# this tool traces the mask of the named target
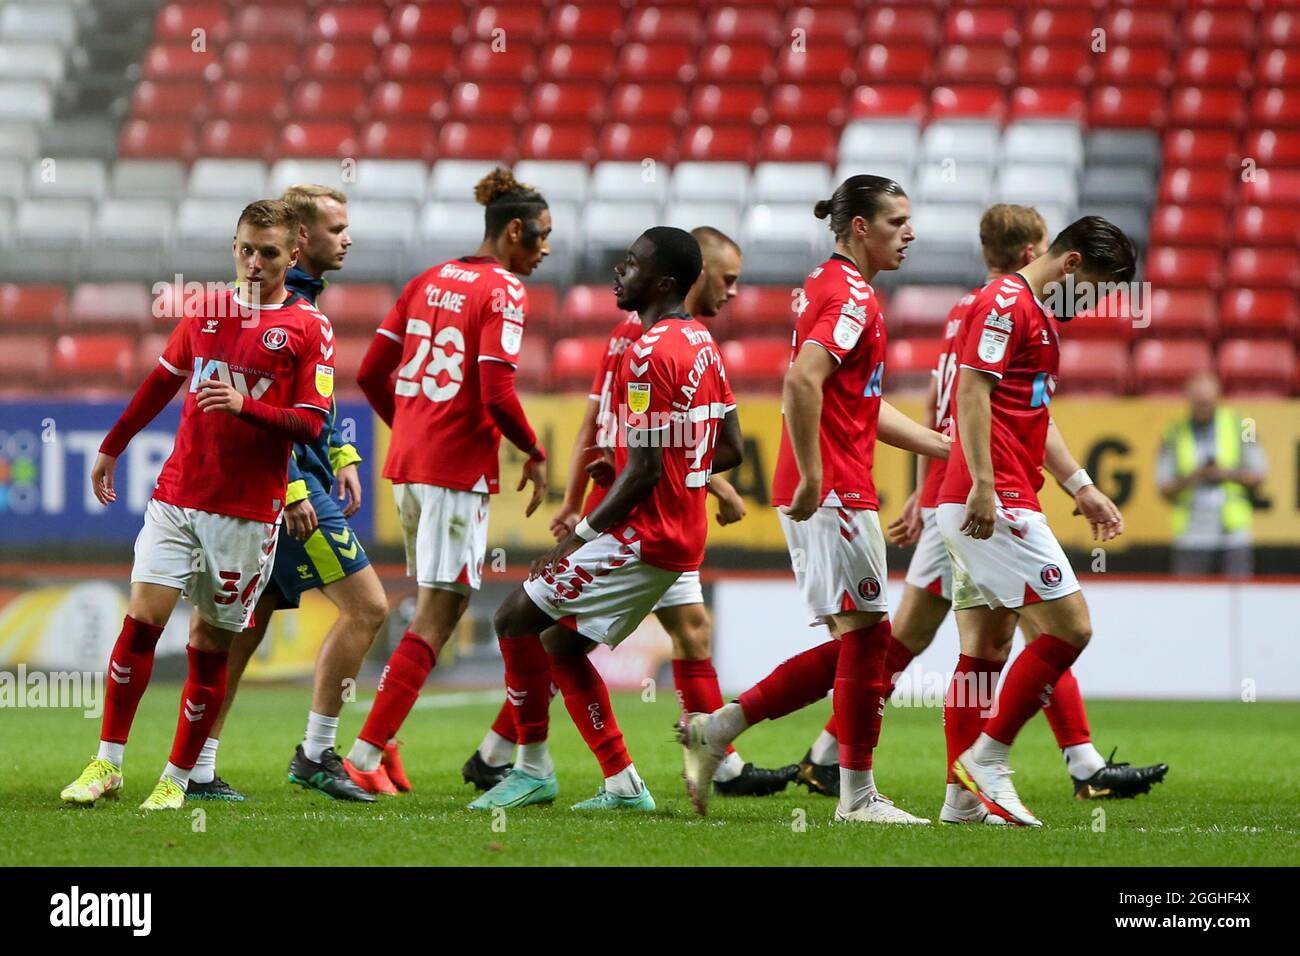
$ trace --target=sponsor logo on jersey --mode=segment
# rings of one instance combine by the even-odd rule
[[[454,264],[450,263],[443,266],[438,274],[439,278],[448,278],[467,283],[471,283],[479,279],[480,273],[470,270],[463,269]]]
[[[521,306],[510,304],[506,304],[501,311],[504,321],[518,323],[522,325],[525,321],[525,313]]]
[[[836,345],[843,349],[851,349],[857,343],[864,328],[864,324],[842,311],[834,329],[833,338]],[[844,309],[851,308],[847,302]]]
[[[205,333],[213,333],[217,332],[219,325],[219,320],[214,318],[207,318],[201,331]]]
[[[985,326],[989,328],[997,329],[1010,333],[1013,328],[1013,322],[1009,314],[1003,313],[998,313],[995,309],[990,311],[988,315],[985,319]]]
[[[978,345],[977,354],[981,360],[990,364],[999,362],[1005,355],[1010,336],[1006,333],[992,329],[985,328],[982,332]]]
[[[1063,578],[1062,570],[1056,564],[1048,564],[1043,567],[1040,572],[1040,579],[1045,586],[1052,588],[1060,585]]]
[[[875,602],[879,597],[881,593],[881,585],[879,581],[876,577],[870,576],[862,579],[858,584],[857,589],[860,596],[870,602]]]
[[[507,321],[502,324],[501,339],[502,348],[508,355],[516,355],[520,352],[522,340],[523,326],[512,321]]]
[[[844,302],[841,311],[841,315],[849,316],[864,324],[866,320],[866,307],[848,302]]]
[[[627,402],[630,411],[637,414],[644,414],[648,409],[650,404],[651,388],[650,383],[640,382],[627,382]]]
[[[216,380],[233,387],[242,394],[259,400],[271,386],[273,379],[268,377],[259,377],[250,388],[245,371],[233,370],[227,362],[196,356],[194,360],[193,371],[189,392],[197,392],[200,382],[207,380]]]
[[[328,398],[332,395],[334,388],[334,370],[331,366],[317,363],[315,373],[315,386],[318,393],[324,398]]]
[[[265,332],[262,338],[262,344],[269,350],[275,351],[284,347],[288,342],[288,334],[283,328],[277,327],[273,327]]]

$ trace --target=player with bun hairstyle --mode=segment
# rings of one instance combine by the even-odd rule
[[[418,584],[416,607],[410,624],[384,669],[372,709],[344,765],[356,783],[370,792],[393,793],[411,788],[398,756],[395,735],[417,699],[421,687],[482,579],[490,496],[499,491],[498,460],[502,435],[527,456],[517,488],[534,487],[525,514],[532,515],[544,499],[546,487],[545,455],[515,393],[515,377],[529,302],[519,275],[530,275],[548,254],[552,221],[546,201],[533,187],[516,181],[510,170],[498,167],[476,184],[475,197],[484,208],[485,236],[477,252],[436,265],[410,281],[381,325],[358,371],[358,382],[376,412],[393,430],[383,475],[392,481],[405,541],[408,571]]]

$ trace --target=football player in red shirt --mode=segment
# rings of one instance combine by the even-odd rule
[[[590,484],[588,470],[603,458],[595,449],[607,449],[612,455],[617,425],[613,412],[612,383],[625,350],[643,334],[642,320],[632,312],[611,333],[604,360],[596,369],[586,411],[574,442],[564,500],[550,525],[557,541],[566,538],[585,514],[589,514],[603,498],[608,485]],[[684,713],[712,711],[724,703],[711,657],[711,618],[705,605],[698,571],[683,573],[652,609],[672,642],[672,667],[675,689]],[[707,323],[736,295],[743,262],[740,247],[719,230],[704,225],[690,231],[701,247],[703,269],[685,299],[685,311]],[[491,789],[511,768],[516,743],[513,705],[506,699],[482,743],[462,768],[462,777],[482,790]],[[715,775],[714,786],[721,795],[764,796],[784,789],[798,770],[797,765],[768,770],[743,761],[733,747]],[[713,474],[706,488],[719,500],[718,523],[724,526],[740,520],[745,514],[744,501],[731,484],[719,474]]]
[[[903,597],[893,618],[894,637],[915,656],[927,649],[952,605],[952,573],[949,555],[936,523],[936,508],[947,462],[920,458],[925,471],[918,491],[909,496],[901,515],[888,529],[892,542],[898,547],[917,546],[909,566]],[[992,647],[963,643],[944,708],[948,785],[940,820],[949,823],[1006,823],[957,782],[950,766],[973,741],[990,707],[996,683],[1009,654],[1015,621],[1008,617],[1001,642]],[[1056,684],[1045,715],[1056,738],[1078,798],[1137,796],[1163,778],[1168,766],[1135,767],[1107,762],[1092,744],[1084,700],[1072,671],[1068,669]],[[1035,208],[999,203],[985,211],[979,229],[989,282],[1028,264],[1046,252],[1048,241],[1047,225]],[[1123,532],[1120,512],[1081,469],[1053,421],[1047,432],[1045,467],[1062,485],[1073,484],[1076,510],[1090,522],[1097,540],[1108,540]],[[963,296],[950,310],[944,332],[946,347],[930,383],[926,424],[952,435],[951,396],[957,368],[957,333],[981,289],[977,288]],[[1027,643],[1038,635],[1021,623]]]
[[[613,482],[603,500],[551,551],[534,562],[530,578],[504,601],[494,618],[506,667],[507,694],[516,708],[520,758],[503,780],[471,804],[472,809],[510,808],[553,802],[559,791],[547,744],[550,681],[554,680],[577,727],[600,764],[604,781],[596,796],[572,807],[579,811],[653,810],[656,804],[629,757],[611,707],[607,689],[588,657],[594,641],[614,647],[630,634],[681,575],[699,569],[707,535],[706,489],[712,470],[727,471],[742,462],[742,441],[738,418],[716,344],[705,326],[684,311],[684,299],[702,271],[700,246],[688,232],[670,227],[653,227],[635,241],[618,267],[614,290],[619,308],[639,313],[646,331],[622,355],[611,393],[617,399]]]
[[[835,638],[787,661],[735,701],[709,714],[692,714],[685,726],[687,788],[700,814],[707,811],[708,781],[730,742],[752,724],[788,714],[823,697],[833,686],[841,782],[835,821],[912,824],[929,822],[905,812],[877,794],[872,773],[872,757],[884,704],[886,659],[893,642],[887,613],[885,543],[877,517],[878,501],[871,473],[876,439],[920,453],[942,457],[948,453],[945,437],[912,421],[880,399],[887,342],[883,317],[870,281],[880,271],[900,268],[913,237],[909,200],[897,182],[863,174],[843,181],[830,200],[816,203],[815,216],[829,221],[836,240],[834,254],[810,274],[801,291],[791,361],[784,383],[784,428],[772,492],[799,585],[815,623],[826,623]]]
[[[1088,610],[1069,562],[1046,522],[1037,500],[1050,423],[1049,405],[1059,369],[1059,344],[1056,320],[1041,298],[1073,283],[1130,283],[1137,257],[1131,241],[1108,220],[1091,216],[1077,220],[1056,237],[1044,255],[987,285],[978,293],[958,334],[954,449],[938,495],[937,525],[952,555],[957,623],[964,646],[994,647],[1013,628],[1017,615],[1038,634],[1007,672],[992,713],[975,740],[951,765],[957,780],[977,797],[989,812],[1022,827],[1042,824],[1023,804],[1010,780],[1009,751],[1018,731],[1044,704],[1092,635]],[[1067,491],[1075,492],[1084,472],[1067,482]],[[1100,526],[1114,530],[1118,515]]]
[[[546,495],[545,456],[519,402],[513,383],[527,315],[527,293],[517,274],[530,275],[548,254],[551,215],[543,196],[499,167],[477,184],[475,198],[485,207],[485,235],[477,252],[432,267],[410,281],[381,325],[362,363],[357,380],[377,413],[393,430],[383,475],[392,481],[405,540],[408,571],[418,582],[416,606],[410,625],[385,666],[370,713],[344,765],[356,783],[370,792],[393,793],[411,788],[397,755],[396,733],[410,711],[439,653],[466,609],[471,591],[480,587],[486,544],[490,495],[499,491],[498,462],[502,435],[528,456],[517,489],[534,486],[525,514],[532,515]]]
[[[312,441],[323,427],[333,393],[332,332],[328,320],[302,297],[285,289],[285,273],[297,258],[298,219],[284,201],[262,199],[242,211],[232,244],[238,288],[209,294],[195,313],[179,320],[156,366],[103,442],[90,475],[95,496],[105,507],[116,500],[113,478],[117,459],[133,437],[157,416],[187,379],[189,383],[172,454],[162,468],[136,544],[127,615],[109,661],[109,682],[98,755],[60,795],[64,801],[86,805],[121,790],[124,748],[138,704],[149,682],[157,643],[178,599],[183,593],[194,606],[187,649],[189,665],[172,751],[165,770],[142,810],[182,808],[188,779],[225,695],[228,648],[236,633],[249,626],[253,610],[269,576],[285,499],[288,462],[292,443]]]

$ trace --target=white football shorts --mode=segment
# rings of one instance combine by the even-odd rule
[[[487,541],[490,495],[418,483],[395,483],[393,487],[404,538],[408,575],[414,576],[418,586],[452,591],[463,594],[480,588]]]
[[[914,551],[906,576],[906,583],[951,601],[952,597],[952,566],[947,547],[938,528],[935,508],[922,508],[923,529]]]
[[[849,611],[887,612],[888,608],[885,541],[876,511],[838,507],[820,507],[807,521],[797,522],[778,510],[779,520],[787,541],[796,580],[816,625],[833,615]]]

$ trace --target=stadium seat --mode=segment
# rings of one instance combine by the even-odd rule
[[[1033,165],[1058,165],[1075,171],[1083,165],[1084,145],[1081,133],[1077,125],[1070,123],[1035,123],[1011,123],[1004,130],[1002,140],[1002,158],[1003,162]]]
[[[1089,106],[1089,120],[1092,128],[1136,127],[1146,129],[1159,129],[1165,125],[1165,97],[1163,91],[1149,87],[1131,86],[1097,85],[1092,88]]]
[[[380,59],[380,72],[384,79],[392,81],[446,81],[454,70],[458,51],[452,46],[443,42],[391,43],[383,48]]]
[[[889,7],[873,7],[867,11],[863,26],[863,41],[869,43],[877,43],[891,46],[910,44],[933,48],[939,44],[942,34],[942,28],[936,11],[924,5],[909,6],[900,5]]]
[[[707,45],[722,43],[756,43],[774,46],[789,36],[783,32],[781,16],[775,4],[759,2],[728,5],[711,11],[704,24],[702,33],[698,31],[683,41],[691,44],[701,39]]]
[[[1212,366],[1212,356],[1210,347],[1206,342],[1193,340],[1163,341],[1157,338],[1145,338],[1136,344],[1133,353],[1134,380],[1139,394],[1174,394],[1183,392],[1187,380],[1192,374],[1210,370]]]
[[[1300,169],[1282,169],[1256,168],[1254,172],[1253,178],[1242,184],[1239,199],[1244,203],[1269,207],[1286,206],[1300,206]]]
[[[297,50],[288,50],[279,42],[239,40],[228,44],[222,49],[220,62],[222,75],[228,79],[245,81],[292,80],[299,67]]]
[[[41,81],[0,81],[0,120],[24,120],[47,123],[53,118],[55,101],[53,87]]]
[[[330,320],[334,327],[341,332],[375,332],[397,299],[393,287],[383,283],[342,283],[329,285],[320,296],[319,308]]]
[[[1239,128],[1245,124],[1247,113],[1245,97],[1239,90],[1228,88],[1208,88],[1184,87],[1176,89],[1171,93],[1168,116],[1169,122],[1176,126],[1222,128]]]
[[[624,312],[618,308],[609,284],[597,285],[576,285],[569,288],[562,301],[559,312],[563,317],[566,327],[573,329],[579,335],[608,335],[625,316]],[[589,381],[594,366],[588,366],[588,377]]]
[[[1300,127],[1300,87],[1291,88],[1279,87],[1256,87],[1251,102],[1251,126],[1257,128],[1293,128]]]
[[[1239,167],[1238,137],[1232,131],[1212,129],[1180,129],[1167,131],[1163,140],[1163,162],[1166,167]]]
[[[595,84],[578,82],[553,83],[544,82],[532,85],[528,95],[527,117],[535,122],[560,123],[598,123],[604,114],[606,97],[604,90]],[[631,84],[617,89],[611,101],[611,110],[617,117],[617,106],[612,105],[616,102],[623,105],[625,114],[635,119],[639,114],[634,104],[641,102],[635,96],[647,87]],[[661,115],[647,102],[647,111],[639,115],[647,119],[669,118]],[[680,99],[685,99],[678,87],[670,85],[666,88]]]
[[[1095,15],[1086,10],[1058,10],[1040,9],[1029,13],[1024,22],[1023,37],[1025,44],[1045,44],[1078,45],[1080,38],[1088,36],[1097,25]],[[1115,42],[1131,42],[1116,38]]]
[[[704,48],[698,58],[698,76],[703,81],[720,83],[761,81],[766,84],[771,83],[775,77],[771,51],[766,44],[729,44],[725,43]]]
[[[109,191],[117,197],[180,199],[186,191],[186,173],[184,165],[179,162],[170,160],[146,160],[120,159],[113,165]]]
[[[837,135],[826,123],[805,123],[797,125],[769,124],[760,131],[758,159],[765,162],[833,163],[836,157]]]
[[[309,20],[307,9],[298,5],[258,5],[238,8],[231,27],[231,37],[239,39],[296,43],[307,32]],[[368,42],[371,37],[363,37]]]
[[[378,76],[379,52],[372,44],[350,42],[346,43],[328,43],[306,48],[303,66],[304,76],[325,79],[365,82]]]
[[[1082,342],[1129,342],[1138,331],[1137,326],[1143,322],[1127,295],[1117,294],[1106,299],[1092,309],[1086,309],[1068,320],[1068,325],[1062,333],[1062,338]]]
[[[439,158],[467,159],[491,159],[509,162],[514,158],[516,138],[514,125],[507,123],[477,123],[449,122],[442,126],[438,136],[437,151]]]
[[[204,158],[196,161],[191,168],[188,184],[188,194],[200,198],[241,198],[266,194],[268,170],[260,160],[236,159],[218,159]]]
[[[527,324],[532,335],[539,341],[547,334],[554,320],[560,317],[558,292],[556,286],[546,283],[530,283],[527,287]]]
[[[287,116],[309,116],[322,119],[353,121],[363,113],[367,102],[366,90],[354,83],[309,80],[298,84],[293,89],[288,102]]]
[[[979,43],[998,44],[1008,47],[1017,46],[1021,40],[1018,26],[1019,12],[1015,10],[979,7],[950,10],[944,23],[944,34],[946,43]]]
[[[1164,169],[1159,185],[1158,198],[1161,203],[1228,205],[1232,200],[1235,181],[1232,171],[1220,168],[1175,168]]]
[[[1141,10],[1125,7],[1110,10],[1101,20],[1101,27],[1109,41],[1119,44],[1154,44],[1168,46],[1176,40],[1176,16],[1174,10],[1146,5]],[[1091,36],[1090,28],[1077,35]]]
[[[930,112],[932,121],[955,120],[981,120],[993,123],[1003,123],[1007,109],[1007,100],[1003,87],[991,86],[980,86],[936,87],[931,91]]]
[[[766,89],[758,84],[696,84],[692,90],[688,111],[689,119],[695,123],[718,124],[734,124],[758,127],[767,121],[768,113],[766,109],[767,95]]]
[[[659,208],[658,203],[639,201],[625,202],[589,201],[583,210],[578,235],[581,249],[580,256],[582,265],[589,275],[608,276],[614,263],[622,260],[629,242],[644,225],[636,227],[629,233],[629,223],[646,224],[656,221]]]
[[[1187,11],[1182,22],[1181,39],[1184,46],[1217,46],[1244,49],[1253,46],[1256,41],[1256,25],[1252,16],[1243,16],[1239,10],[1202,10]]]
[[[27,285],[11,283],[0,283],[0,326],[9,329],[31,328],[36,329],[50,329],[66,320],[68,304],[67,289],[62,285]]]
[[[813,84],[838,82],[850,87],[854,78],[854,59],[852,49],[834,46],[820,46],[811,51],[787,46],[781,47],[775,65],[777,81],[785,83]]]
[[[919,122],[926,114],[928,107],[928,99],[923,91],[913,86],[902,85],[892,86],[878,86],[862,85],[853,90],[850,102],[849,113],[851,119],[868,119],[899,118]]]
[[[825,244],[825,224],[813,217],[807,203],[751,205],[746,211],[738,240],[745,253],[745,271],[756,281],[782,281],[805,274],[806,264],[815,260]]]
[[[915,391],[927,388],[945,348],[944,340],[936,338],[912,339],[888,342],[885,379],[887,388],[891,394],[897,391]]]
[[[760,162],[754,169],[750,201],[755,203],[786,202],[807,202],[809,206],[831,194],[836,184],[831,182],[830,170],[824,164],[812,162]]]
[[[851,123],[846,127],[840,139],[838,157],[841,162],[888,163],[912,163],[916,157],[920,134],[917,124],[904,120],[863,120]]]
[[[608,202],[624,202],[635,201],[659,203],[666,197],[669,177],[666,168],[661,176],[656,168],[654,176],[646,176],[647,167],[640,160],[603,160],[593,166],[590,182],[590,193],[592,200]]]
[[[856,65],[856,70],[860,83],[894,83],[927,86],[932,82],[934,53],[933,48],[922,46],[892,46],[878,43],[864,47],[859,54]]]
[[[314,183],[341,188],[350,192],[352,188],[352,173],[356,171],[337,160],[325,158],[310,159],[292,158],[285,158],[277,161],[270,168],[267,190],[272,195],[280,194],[291,185],[298,183]]]
[[[595,334],[583,337],[568,337],[557,340],[552,344],[549,378],[552,387],[558,390],[589,390],[593,379],[594,371],[604,361],[608,348],[608,335],[624,314],[619,313],[619,317],[609,323],[603,334]],[[606,297],[612,300],[612,294],[605,290]]]
[[[1228,218],[1226,209],[1217,205],[1200,206],[1166,203],[1159,206],[1153,213],[1149,240],[1156,245],[1222,245],[1228,237]]]
[[[799,5],[787,12],[782,31],[783,36],[802,39],[807,48],[823,52],[827,46],[842,45],[855,48],[860,42],[860,16],[851,4],[837,5]]]
[[[19,333],[7,333],[0,337],[0,381],[4,387],[18,386],[39,387],[50,383],[50,372],[53,348],[49,336],[41,334]]]
[[[613,5],[595,5],[567,4],[555,7],[550,18],[548,42],[607,42],[617,46],[623,40],[624,11]]]
[[[503,3],[495,4],[471,5],[468,23],[469,34],[474,40],[491,41],[502,35],[517,38],[518,43],[531,45],[541,39],[546,31],[546,9],[542,4],[530,3]]]
[[[793,310],[793,292],[788,286],[767,286],[746,284],[742,282],[735,297],[720,316],[726,320],[726,337],[743,339],[784,336],[788,339],[796,320]]]
[[[405,241],[395,234],[388,241],[394,248],[393,257],[400,257],[405,245],[405,267],[399,272],[395,272],[390,261],[387,268],[382,270],[377,262],[370,277],[376,280],[387,278],[399,279],[421,272],[436,263],[469,253],[481,242],[483,217],[482,207],[470,199],[427,201],[419,212],[415,242]]]
[[[546,46],[540,64],[540,79],[553,81],[578,81],[603,82],[615,71],[618,52],[608,44],[557,44]],[[673,76],[667,79],[677,79]]]
[[[384,7],[376,4],[336,3],[318,9],[312,22],[308,37],[311,42],[371,42],[378,46],[382,45],[391,34],[388,28],[389,13]]]
[[[464,202],[472,201],[476,184],[497,165],[496,159],[441,159],[431,169],[427,193],[428,198],[435,201]]]
[[[467,123],[503,121],[516,121],[523,116],[526,92],[524,85],[512,83],[467,82],[457,84],[452,87],[447,108],[450,119]]]
[[[1261,45],[1271,45],[1294,48],[1300,47],[1300,16],[1288,9],[1274,9],[1264,12],[1261,18],[1258,40]]]
[[[1174,78],[1180,84],[1204,86],[1248,87],[1252,81],[1252,57],[1249,51],[1242,49],[1220,49],[1205,47],[1183,48],[1179,55]],[[1281,82],[1268,78],[1270,82]]]
[[[105,283],[82,283],[77,286],[70,301],[66,324],[73,329],[93,330],[98,332],[117,331],[127,332],[144,330],[152,323],[152,297],[144,284],[121,282]]]
[[[981,45],[949,44],[939,52],[936,67],[936,81],[943,84],[982,83],[1010,84],[1016,77],[1016,62],[1012,50],[1000,45]]]
[[[791,347],[789,334],[781,337],[753,338],[743,340],[731,339],[721,344],[721,352],[729,381],[736,391],[746,390],[780,392],[791,358]]]
[[[1152,249],[1146,259],[1143,278],[1158,287],[1175,288],[1220,288],[1223,283],[1223,273],[1220,250],[1216,247],[1188,246]]]
[[[935,121],[927,126],[921,138],[921,157],[923,162],[939,164],[949,159],[959,164],[967,163],[991,167],[995,162],[1000,144],[1001,131],[998,125],[993,123],[970,123],[958,121]]]
[[[1300,303],[1292,292],[1279,289],[1260,290],[1248,288],[1231,288],[1224,292],[1221,317],[1224,334],[1232,337],[1273,338],[1288,336],[1294,338],[1300,337]]]
[[[1019,82],[1034,89],[1043,84],[1086,86],[1092,81],[1095,71],[1095,54],[1080,46],[1054,46],[1036,45],[1023,48],[1020,53],[1018,71]]]
[[[348,252],[346,271],[351,282],[383,282],[415,274],[428,266],[428,261],[417,269],[405,270],[402,256],[414,249],[418,206],[412,203],[393,200],[355,200],[348,203],[349,233],[355,242]],[[481,212],[479,212],[479,231],[481,237]]]
[[[134,360],[132,338],[121,334],[60,335],[55,342],[50,372],[54,378],[81,384],[125,386],[136,384],[132,381]]]
[[[322,120],[290,123],[281,128],[279,138],[275,148],[275,154],[280,157],[355,157],[358,151],[355,127],[349,122]]]
[[[404,159],[430,161],[437,155],[437,128],[426,121],[409,120],[387,122],[377,121],[364,124],[358,134],[360,156],[389,159]]]
[[[531,82],[537,71],[535,51],[526,45],[508,45],[504,50],[495,50],[491,43],[475,42],[466,45],[462,50],[459,62],[460,78],[468,81]]]
[[[1247,133],[1242,153],[1255,159],[1258,165],[1266,167],[1289,166],[1300,166],[1300,130],[1256,130]]]
[[[424,200],[427,178],[427,169],[422,162],[408,159],[363,159],[356,167],[356,185],[342,183],[351,197],[366,199],[392,199],[418,203]]]
[[[1068,87],[1032,87],[1022,86],[1015,89],[1012,94],[1007,118],[1009,123],[1043,120],[1053,121],[1066,120],[1081,124],[1086,112],[1086,102],[1083,94],[1080,90]]]
[[[28,171],[26,195],[32,198],[53,198],[98,200],[106,194],[108,187],[108,173],[104,163],[94,159],[62,158],[49,157],[38,164],[33,164]]]
[[[187,38],[184,42],[155,43],[146,52],[141,67],[143,80],[179,80],[212,81],[211,68],[217,66],[217,57],[213,46],[197,52],[191,48],[192,41]]]
[[[928,161],[916,170],[913,192],[915,199],[922,202],[949,202],[986,203],[993,192],[993,170],[989,167],[966,164],[961,165],[959,175],[956,167],[949,164],[935,164]]]
[[[942,338],[949,311],[969,290],[962,286],[920,286],[908,285],[898,289],[893,298],[887,316],[891,335],[908,338]]]
[[[547,393],[551,387],[549,375],[550,349],[548,340],[535,329],[530,329],[525,337],[523,346],[517,359],[516,378],[517,389],[526,394],[532,393],[541,394]]]
[[[1078,203],[1079,183],[1076,171],[1071,166],[1005,162],[998,170],[997,178],[992,191],[993,196],[1000,201],[1045,207],[1050,205],[1068,210],[1074,210]],[[972,170],[968,167],[957,174],[958,181],[970,177]]]
[[[748,127],[718,126],[698,123],[688,126],[684,132],[678,153],[683,160],[724,161],[753,163],[756,145],[755,129]]]
[[[1273,341],[1232,340],[1221,343],[1217,356],[1217,372],[1225,392],[1230,395],[1289,395],[1293,389],[1297,374],[1296,353],[1293,344],[1288,341]]]
[[[657,161],[671,163],[675,161],[677,130],[672,124],[664,122],[638,122],[632,123],[615,122],[604,124],[601,129],[597,149],[602,160],[622,161],[627,160],[643,161],[648,158]]]
[[[1173,75],[1172,57],[1166,49],[1156,46],[1134,47],[1115,45],[1098,56],[1099,62],[1096,73],[1096,80],[1101,83],[1118,85],[1167,86]]]
[[[145,80],[136,85],[132,95],[131,117],[148,120],[202,117],[208,102],[210,90],[209,85],[199,80]]]
[[[521,158],[527,159],[576,160],[591,162],[597,154],[595,134],[590,125],[574,123],[528,123],[518,137]],[[497,151],[505,152],[505,147]]]
[[[1063,337],[1060,343],[1060,362],[1057,391],[1066,394],[1091,394],[1113,396],[1124,395],[1130,390],[1132,378],[1132,366],[1128,346],[1123,342],[1111,340],[1083,341]]]
[[[407,80],[402,82],[392,81],[378,83],[371,89],[368,100],[369,115],[372,119],[385,120],[429,120],[444,115],[448,102],[447,90],[439,83]]]
[[[189,160],[196,151],[195,131],[191,123],[184,120],[154,120],[132,119],[123,125],[118,145],[119,158],[161,159],[172,158]]]
[[[270,80],[243,80],[225,80],[215,84],[206,110],[201,115],[209,119],[223,119],[237,121],[249,116],[270,117],[280,121],[287,117],[289,107],[286,89],[283,85]]]
[[[357,380],[362,361],[374,337],[373,335],[348,335],[338,329],[334,357],[334,371],[336,391],[344,393],[359,391]]]
[[[770,103],[770,114],[772,121],[779,123],[796,123],[806,121],[809,116],[825,117],[826,122],[837,127],[843,124],[846,115],[845,104],[846,95],[842,86],[837,84],[811,84],[783,83],[772,91]]]
[[[690,47],[674,43],[633,43],[624,46],[620,51],[616,68],[618,79],[625,82],[687,82],[696,76],[695,55]],[[715,58],[725,63],[727,58],[722,54],[716,54]],[[753,77],[741,75],[740,79],[752,81]]]
[[[207,43],[223,44],[229,36],[230,18],[225,3],[200,3],[172,2],[164,5],[157,12],[154,23],[154,41],[180,41],[191,43],[194,38],[194,30],[202,30]]]
[[[1300,206],[1293,208],[1280,207],[1266,208],[1259,206],[1240,206],[1234,211],[1232,237],[1234,244],[1246,246],[1279,246],[1294,248],[1300,245]]]
[[[1257,289],[1278,288],[1300,290],[1300,252],[1292,248],[1232,248],[1228,253],[1226,278],[1229,285],[1239,285]]]
[[[459,28],[466,26],[466,13],[463,5],[454,2],[432,3],[411,2],[395,6],[388,23],[392,39],[404,42],[416,42],[438,40],[442,42],[459,33]]]
[[[750,176],[748,165],[738,162],[698,162],[688,161],[679,163],[674,167],[670,187],[670,194],[673,199],[684,202],[725,202],[738,206],[746,201]]]
[[[633,41],[642,43],[667,42],[690,44],[696,43],[701,35],[703,20],[701,13],[695,9],[680,7],[655,7],[638,8],[631,11],[626,27],[629,38]],[[734,8],[724,8],[709,14],[711,22],[721,14],[729,21],[738,21]],[[725,41],[727,37],[718,35],[710,30],[710,39]]]
[[[1160,142],[1155,132],[1131,129],[1094,129],[1085,139],[1085,156],[1088,164],[1103,164],[1146,167],[1154,171],[1160,167]]]
[[[670,201],[665,207],[660,220],[662,224],[680,228],[688,231],[700,225],[707,225],[717,229],[729,236],[739,235],[740,230],[742,209],[739,205],[722,202],[701,203],[696,201],[684,202]],[[711,328],[719,328],[717,319],[710,319]],[[726,322],[725,315],[721,321]]]
[[[1217,339],[1219,332],[1219,312],[1214,293],[1208,289],[1162,289],[1152,292],[1148,313],[1150,324],[1146,330],[1136,330],[1136,334],[1143,336],[1154,335],[1163,338],[1194,338],[1210,341]]]
[[[279,125],[270,121],[246,120],[220,120],[205,122],[200,132],[198,148],[200,155],[217,158],[243,158],[262,159],[268,157],[274,149],[276,134],[281,129]]]

